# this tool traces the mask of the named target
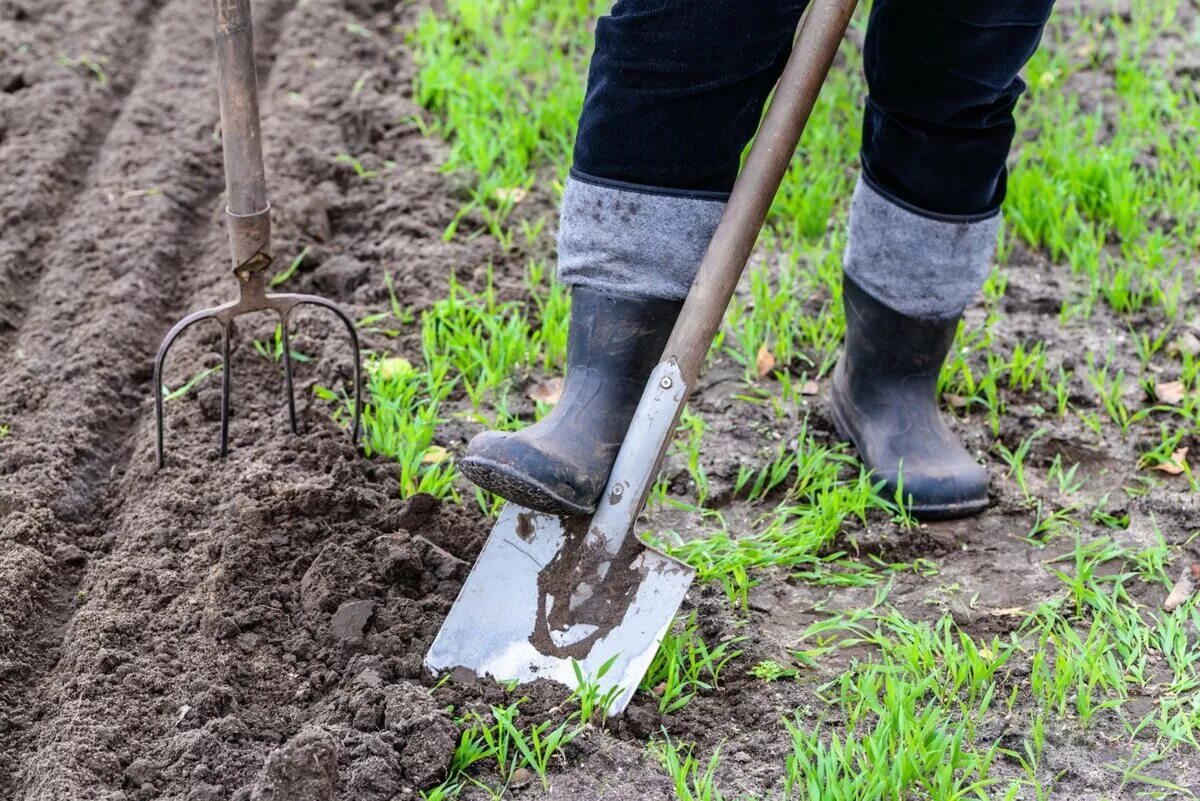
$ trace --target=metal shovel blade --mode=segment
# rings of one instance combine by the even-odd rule
[[[647,489],[657,472],[659,446],[670,434],[677,410],[686,394],[674,362],[663,362],[649,382],[596,513],[591,517],[562,517],[535,512],[511,503],[504,507],[485,546],[426,657],[425,666],[436,675],[462,668],[497,680],[527,682],[543,678],[576,688],[575,661],[584,677],[597,681],[602,692],[620,688],[608,712],[619,715],[636,691],[695,575],[691,567],[642,543],[632,532]],[[613,662],[597,680],[603,665]]]

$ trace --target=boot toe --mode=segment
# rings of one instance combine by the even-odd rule
[[[529,509],[555,515],[587,515],[595,510],[595,497],[588,497],[563,474],[561,457],[545,452],[519,433],[486,431],[473,438],[458,466],[463,475],[482,488]]]
[[[987,469],[972,460],[964,452],[963,459],[937,465],[935,469],[923,469],[919,464],[903,472],[903,493],[908,511],[917,518],[928,520],[948,519],[966,516],[980,512],[989,505]],[[887,477],[886,489],[889,499],[894,499],[898,485],[895,474]]]

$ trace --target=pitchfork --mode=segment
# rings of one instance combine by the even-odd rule
[[[269,310],[278,313],[291,429],[294,434],[297,430],[289,336],[289,315],[295,307],[306,304],[328,308],[347,326],[354,352],[354,407],[351,440],[357,445],[361,415],[361,354],[355,325],[349,316],[334,302],[312,294],[268,293],[267,269],[272,261],[270,235],[270,205],[267,201],[253,49],[253,35],[249,0],[213,0],[221,125],[227,193],[226,219],[234,274],[241,290],[238,300],[190,314],[175,324],[160,345],[153,369],[157,433],[157,457],[159,468],[164,465],[164,426],[162,376],[164,360],[175,339],[185,330],[201,320],[214,319],[222,329],[222,376],[220,454],[225,457],[228,449],[230,391],[231,387],[230,342],[232,320],[247,313]]]

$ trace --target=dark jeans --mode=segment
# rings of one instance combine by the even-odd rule
[[[701,197],[722,197],[731,190],[744,146],[757,128],[762,108],[789,55],[804,0],[618,0],[609,15],[599,19],[587,93],[574,152],[574,172],[581,180],[630,183]],[[869,93],[864,111],[862,156],[863,178],[882,194],[927,215],[987,216],[999,208],[1005,193],[1007,157],[1015,129],[1012,111],[1024,85],[1017,74],[1037,47],[1054,0],[874,0],[863,54]]]

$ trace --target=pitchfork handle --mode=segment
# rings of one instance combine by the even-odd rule
[[[234,269],[258,270],[270,261],[270,226],[258,102],[250,0],[213,0],[215,45],[228,210],[228,224]]]
[[[792,157],[857,4],[857,0],[812,0],[769,108],[694,281],[665,350],[663,360],[675,357],[686,385],[693,387]]]

